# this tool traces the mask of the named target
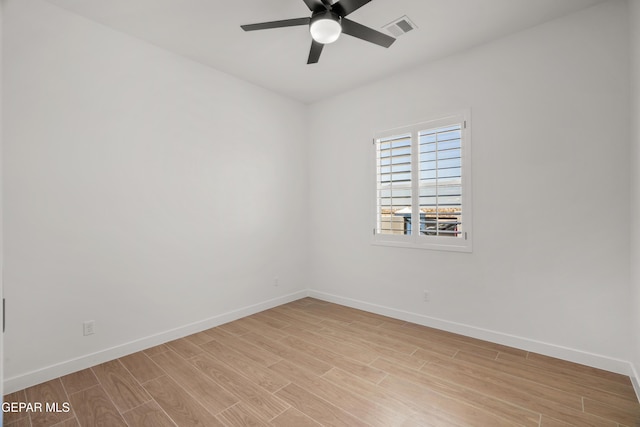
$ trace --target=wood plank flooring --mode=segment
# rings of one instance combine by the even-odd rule
[[[447,426],[541,426],[545,427],[578,426],[640,427],[640,406],[628,377],[405,322],[309,298],[305,298],[276,308],[7,395],[4,402],[56,402],[61,409],[66,401],[71,411],[4,413],[4,425],[13,427],[32,426],[131,426],[292,426],[378,426],[382,427]]]

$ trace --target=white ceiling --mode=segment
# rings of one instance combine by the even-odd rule
[[[419,28],[402,36],[388,49],[344,35],[336,43],[326,46],[318,64],[306,65],[311,39],[306,26],[293,27],[251,32],[243,32],[239,25],[267,21],[310,16],[309,8],[300,0],[47,0],[51,3],[117,30],[292,98],[309,103],[382,78],[419,64],[452,54],[598,3],[604,0],[374,0],[349,16],[353,20],[381,31],[382,26],[404,15],[408,16]]]

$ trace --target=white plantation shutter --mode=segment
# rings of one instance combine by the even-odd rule
[[[412,151],[411,134],[382,139],[378,142],[377,159],[377,189],[378,217],[377,232],[383,234],[408,234],[404,216],[399,213],[411,214],[412,200],[412,178],[411,163]]]
[[[462,211],[462,124],[455,125],[421,131],[419,135],[420,177],[419,185],[420,201],[420,230],[422,234],[463,238],[461,217]]]
[[[468,113],[462,113],[399,129],[379,133],[374,141],[375,148],[376,184],[376,220],[374,230],[374,243],[463,251],[471,251],[470,156],[468,118]]]

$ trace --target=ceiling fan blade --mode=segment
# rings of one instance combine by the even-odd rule
[[[309,55],[307,64],[314,64],[318,62],[324,46],[324,44],[319,43],[314,40],[313,39]]]
[[[266,22],[254,24],[241,25],[241,28],[245,31],[250,31],[277,28],[295,26],[308,25],[310,21],[310,17],[300,18]]]
[[[342,18],[342,31],[346,34],[387,48],[397,40],[392,37],[358,23],[345,18]]]
[[[325,2],[321,0],[303,0],[309,9],[313,12],[323,11],[327,9],[326,5],[325,7]]]
[[[341,16],[345,16],[353,12],[371,1],[372,0],[340,0],[332,5],[332,10],[337,13]]]

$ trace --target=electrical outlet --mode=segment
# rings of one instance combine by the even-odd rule
[[[95,333],[95,322],[94,320],[90,320],[88,321],[84,321],[83,324],[83,335],[86,336],[91,335]]]
[[[430,300],[430,294],[428,290],[424,290],[423,295],[423,301],[425,302],[429,302]]]
[[[278,277],[274,277],[273,285],[274,287],[278,287],[279,285],[279,281]]]

